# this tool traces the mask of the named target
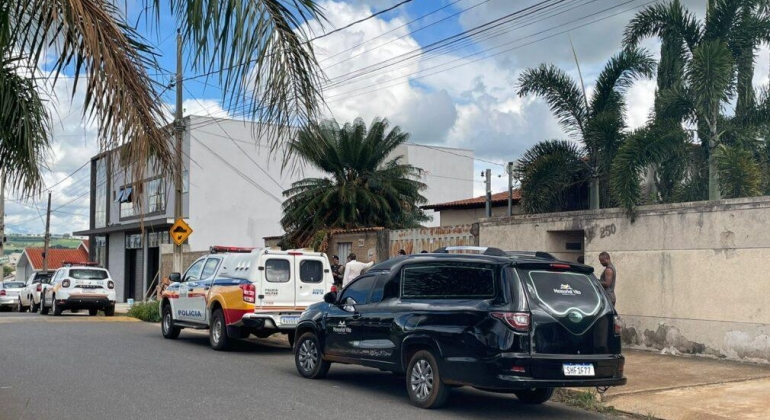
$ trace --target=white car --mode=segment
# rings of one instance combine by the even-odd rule
[[[22,304],[20,295],[23,290],[25,285],[23,282],[15,281],[5,281],[0,284],[0,310],[12,310],[17,312],[21,312],[27,310]]]
[[[49,286],[42,291],[43,295],[40,307],[40,313],[44,315],[51,311],[54,316],[59,316],[65,309],[75,312],[81,309],[88,309],[91,316],[96,316],[99,310],[103,310],[106,316],[114,316],[116,296],[115,284],[107,270],[102,268],[84,265],[74,265],[58,269],[55,273]]]
[[[54,274],[53,270],[45,272],[41,271],[40,272],[36,272],[30,275],[26,282],[26,286],[21,294],[22,304],[23,305],[29,308],[30,312],[37,312],[38,310],[43,289],[49,285]]]

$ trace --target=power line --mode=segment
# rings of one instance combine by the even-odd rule
[[[533,41],[500,51],[494,54],[486,56],[473,60],[464,62],[458,65],[416,77],[411,77],[424,71],[424,70],[405,76],[390,80],[392,81],[404,79],[413,80],[418,80],[430,76],[448,71],[490,58],[552,38],[566,33],[610,18],[647,5],[657,2],[659,0],[653,0],[644,4],[627,9],[571,28]],[[331,99],[343,96],[345,97],[341,99],[327,102],[332,103],[349,98],[370,94],[377,91],[397,86],[402,82],[383,86],[378,84],[374,84],[361,88],[331,96],[326,99]],[[565,25],[559,25],[519,39],[494,47],[445,63],[443,64],[464,60],[470,57],[516,42],[544,33]],[[605,11],[613,9],[637,0],[629,0],[624,3],[610,7],[599,12],[575,20],[568,23],[572,23],[589,18]],[[377,86],[378,88],[351,95],[351,94]]]
[[[505,167],[505,164],[500,163],[474,157],[472,157],[453,152],[444,148],[441,148],[422,144],[412,143],[407,143],[408,145],[412,145],[414,146],[427,148],[441,152],[454,155],[456,156],[479,161],[495,165],[501,166]]]
[[[346,25],[344,27],[336,29],[332,31],[313,38],[306,42],[309,43],[345,29],[347,29],[353,26],[392,10],[414,0],[404,0],[397,4],[388,8],[372,14],[364,18]],[[182,79],[185,81],[209,76],[226,71],[227,71],[258,61],[258,59],[252,59],[241,63],[232,65],[227,67],[214,70],[197,75],[189,76]]]
[[[366,17],[359,20],[346,25],[346,26],[339,28],[324,34],[311,39],[307,42],[309,43],[319,39],[321,39],[333,34],[349,28],[353,26],[361,23],[388,12],[393,10],[407,3],[409,3],[414,0],[403,0],[395,5],[385,9],[372,14]]]
[[[343,60],[330,65],[327,69],[348,61],[352,59],[371,52],[378,49],[383,46],[419,32],[428,28],[434,26],[460,14],[477,7],[490,1],[491,0],[484,0],[471,7],[462,10],[449,16],[401,36],[391,41],[379,45],[373,48],[360,53]],[[455,0],[455,1],[433,11],[423,15],[407,23],[368,40],[362,42],[348,49],[320,61],[322,63],[349,51],[351,51],[367,43],[405,27],[430,15],[436,13],[457,3],[463,0]]]

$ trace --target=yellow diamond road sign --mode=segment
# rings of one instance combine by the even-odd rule
[[[193,232],[192,228],[180,217],[171,227],[169,232],[172,239],[177,245],[181,246]]]

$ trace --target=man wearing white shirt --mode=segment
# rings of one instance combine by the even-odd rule
[[[372,267],[375,264],[374,257],[371,262],[367,263],[357,262],[355,253],[350,253],[348,257],[348,261],[345,266],[343,282],[342,286],[344,287],[351,281],[360,275],[364,270]]]

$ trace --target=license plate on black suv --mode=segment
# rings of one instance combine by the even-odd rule
[[[580,364],[565,363],[563,366],[563,372],[564,376],[595,376],[594,366],[590,363]]]

